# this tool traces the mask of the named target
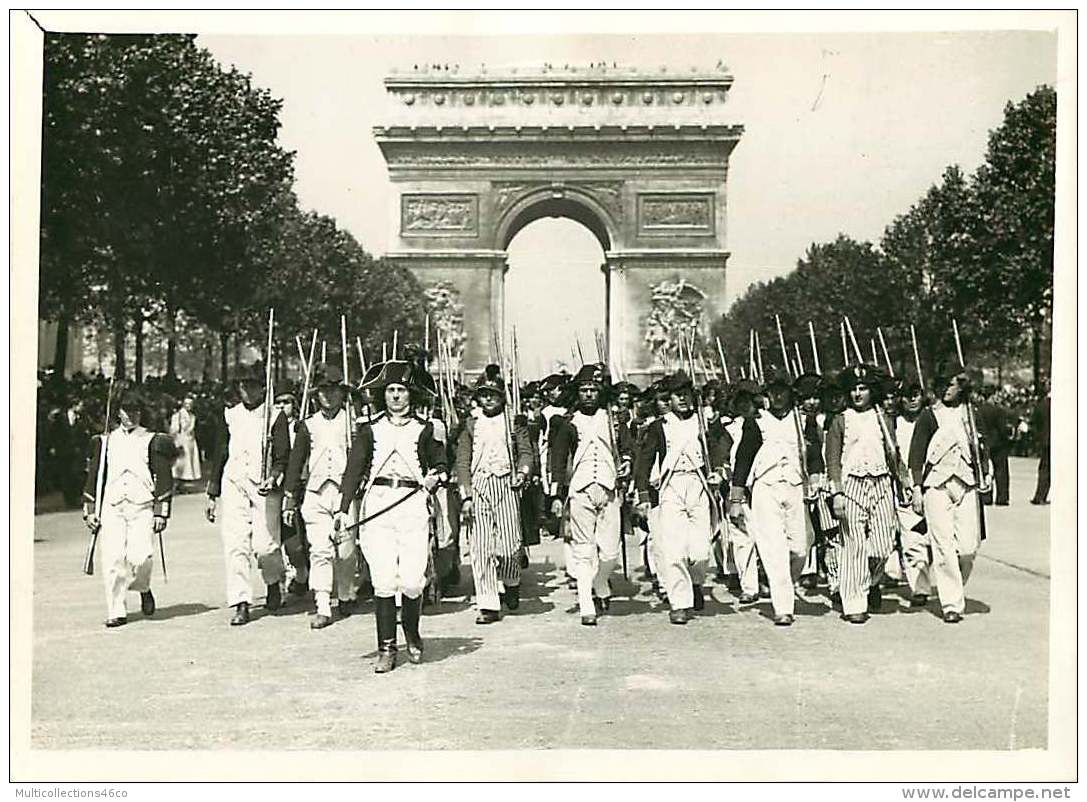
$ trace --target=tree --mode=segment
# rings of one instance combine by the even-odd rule
[[[1034,383],[1039,392],[1043,384],[1042,347],[1051,335],[1053,292],[1053,246],[1056,154],[1056,91],[1043,85],[1016,104],[1007,104],[1002,125],[990,134],[986,158],[975,177],[979,224],[984,236],[979,237],[979,261],[984,265],[983,280],[975,314],[1005,319],[1030,332]]]
[[[275,143],[280,102],[252,87],[248,76],[220,69],[208,53],[196,47],[193,36],[137,36],[49,34],[45,47],[41,315],[49,320],[75,318],[112,325],[119,366],[123,366],[126,327],[134,327],[139,351],[144,323],[162,316],[169,341],[167,373],[174,374],[176,318],[183,308],[208,318],[209,310],[219,306],[219,288],[240,286],[252,279],[253,263],[243,258],[254,231],[264,225],[271,198],[282,194],[292,177],[292,156]]]

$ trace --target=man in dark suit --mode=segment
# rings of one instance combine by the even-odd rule
[[[994,403],[994,388],[989,388],[982,403],[978,405],[976,414],[978,428],[988,447],[993,466],[995,490],[995,503],[999,506],[1007,506],[1009,502],[1009,464],[1008,460],[1011,448],[1009,415],[1006,409]],[[984,504],[993,504],[993,490],[982,495]]]

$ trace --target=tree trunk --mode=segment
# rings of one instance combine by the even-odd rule
[[[144,333],[144,319],[141,312],[137,317],[134,323],[135,335],[135,379],[138,384],[143,384]]]
[[[219,332],[220,348],[220,381],[224,383],[228,382],[228,364],[229,342],[229,333],[225,331]]]
[[[210,379],[211,367],[213,359],[210,339],[205,335],[203,339],[203,344],[202,348],[204,353],[201,378],[202,382],[206,384]]]
[[[1032,326],[1032,365],[1034,390],[1036,397],[1044,397],[1045,391],[1041,384],[1042,380],[1041,371],[1041,326],[1036,323]]]
[[[114,325],[113,333],[114,345],[114,357],[115,361],[114,370],[114,377],[119,380],[126,379],[126,331],[123,323],[119,320]]]
[[[165,377],[170,380],[176,379],[176,359],[177,337],[176,325],[177,311],[171,304],[167,304],[166,309],[165,322],[166,340],[167,338]]]
[[[65,376],[68,352],[69,324],[67,317],[63,316],[57,320],[56,338],[53,363],[54,372],[59,376]]]

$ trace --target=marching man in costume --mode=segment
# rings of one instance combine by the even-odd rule
[[[870,612],[878,611],[882,602],[880,586],[884,565],[894,546],[898,523],[895,486],[903,487],[903,468],[890,437],[892,423],[880,406],[882,393],[881,376],[875,367],[860,364],[847,367],[841,375],[841,387],[847,394],[849,406],[833,419],[826,436],[826,460],[832,495],[832,510],[843,526],[843,546],[840,551],[839,578],[843,620],[857,624],[866,623]]]
[[[608,609],[611,593],[608,580],[620,557],[620,481],[631,474],[632,443],[628,427],[623,424],[613,425],[603,395],[609,383],[605,367],[600,364],[584,365],[573,380],[577,391],[576,408],[568,414],[554,416],[549,423],[549,450],[551,474],[556,488],[556,497],[552,504],[552,514],[560,518],[565,505],[569,516],[568,535],[572,562],[570,568],[576,581],[582,625],[596,626],[598,613]]]
[[[931,572],[928,528],[923,515],[912,506],[899,506],[897,510],[905,576],[911,593],[910,608],[917,609],[925,607],[931,592]],[[900,456],[909,460],[913,435],[918,419],[927,407],[924,390],[917,381],[903,383],[900,393],[900,414],[895,420],[895,438]],[[915,491],[915,500],[920,494]]]
[[[704,609],[703,585],[710,557],[717,498],[732,444],[724,435],[709,442],[695,409],[696,400],[692,382],[686,374],[678,373],[665,383],[670,397],[670,411],[650,425],[640,445],[634,473],[640,508],[648,515],[650,504],[650,474],[654,464],[659,466],[658,514],[655,523],[661,558],[658,570],[670,604],[669,621],[674,624],[686,624],[691,611]]]
[[[301,516],[295,515],[288,520],[285,516],[281,531],[283,550],[294,573],[288,586],[288,592],[293,595],[302,595],[308,592],[309,563],[310,557],[304,526]],[[293,449],[296,438],[296,433],[301,421],[299,417],[296,399],[291,391],[277,393],[274,400],[276,407],[285,418],[287,423],[290,445]]]
[[[98,548],[107,601],[106,627],[112,628],[127,624],[126,591],[140,592],[142,612],[146,618],[153,615],[156,608],[150,585],[153,562],[153,537],[166,529],[172,491],[172,468],[176,450],[171,437],[146,430],[141,424],[145,404],[136,391],[125,394],[119,405],[119,427],[92,442],[83,499],[83,517],[89,529],[99,528]],[[100,466],[103,472],[101,500],[96,497]]]
[[[314,593],[317,615],[310,623],[311,629],[321,629],[332,624],[331,596],[335,589],[340,617],[347,617],[353,612],[356,599],[355,576],[357,565],[354,528],[335,533],[333,526],[340,508],[340,482],[345,471],[351,434],[345,403],[347,393],[341,370],[333,366],[325,366],[315,381],[319,410],[298,425],[286,473],[284,523],[291,526],[300,510],[310,546],[309,584]],[[356,522],[355,505],[351,505],[347,517],[349,526]]]
[[[281,548],[281,511],[283,495],[279,485],[287,466],[290,439],[286,417],[276,411],[266,409],[264,372],[258,364],[244,369],[238,382],[239,402],[224,411],[224,424],[217,434],[214,460],[207,488],[206,518],[214,524],[217,516],[216,501],[222,496],[221,532],[224,550],[228,605],[235,609],[230,625],[244,625],[250,621],[250,606],[253,600],[251,577],[254,561],[260,570],[267,591],[265,608],[273,612],[282,606],[281,584],[286,574]]]
[[[750,507],[746,494],[741,503],[741,515],[738,519],[729,521],[728,549],[731,553],[731,559],[736,569],[740,589],[739,604],[746,605],[757,603],[759,599],[759,562],[753,533],[750,528],[751,518]],[[740,444],[745,421],[754,417],[756,409],[754,400],[759,388],[752,380],[741,379],[722,402],[725,409],[718,420],[730,444],[729,465],[736,466],[736,454]]]
[[[533,447],[526,427],[512,421],[506,408],[506,387],[497,365],[488,365],[476,384],[475,393],[482,414],[469,418],[457,442],[455,471],[462,499],[462,515],[467,523],[469,550],[476,590],[477,624],[487,624],[499,621],[501,601],[512,611],[518,609],[521,577],[520,561],[522,541],[518,490],[525,487],[533,468]]]
[[[758,412],[744,422],[740,442],[737,448],[730,497],[730,518],[737,522],[744,522],[743,504],[749,493],[751,517],[746,523],[755,541],[759,557],[767,575],[776,626],[789,626],[794,622],[795,588],[811,546],[811,531],[807,517],[805,480],[813,466],[808,464],[808,453],[794,406],[791,379],[786,371],[772,368],[767,374],[765,387],[770,409]]]
[[[350,511],[361,488],[362,494],[360,545],[370,568],[374,591],[378,652],[375,673],[394,671],[398,649],[396,593],[402,596],[402,621],[410,663],[422,663],[423,643],[419,631],[422,596],[426,583],[432,505],[430,495],[447,480],[446,446],[433,437],[433,424],[412,414],[423,394],[434,395],[433,382],[422,367],[406,361],[392,360],[371,366],[359,388],[371,390],[375,406],[386,413],[359,428],[348,455],[347,464],[340,486],[341,498],[334,528],[342,534],[354,523]]]
[[[943,611],[944,622],[959,623],[965,611],[964,585],[969,578],[981,538],[981,508],[978,503],[978,475],[987,483],[988,471],[976,471],[975,460],[980,458],[984,467],[984,455],[973,455],[967,408],[970,389],[969,379],[965,374],[937,377],[934,383],[936,402],[920,414],[913,431],[909,456],[910,469],[913,477],[913,511],[924,514],[928,524],[933,556],[931,571]]]

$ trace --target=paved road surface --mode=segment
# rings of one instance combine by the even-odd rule
[[[163,585],[156,555],[155,588],[160,612],[143,621],[136,594],[130,594],[130,624],[106,631],[101,579],[80,574],[85,532],[77,513],[54,513],[36,518],[32,743],[35,748],[453,749],[532,748],[879,749],[1014,749],[1046,747],[1049,508],[1029,506],[1036,461],[1013,461],[1012,507],[989,509],[990,532],[968,587],[968,617],[958,626],[943,625],[936,610],[905,613],[895,590],[879,615],[863,627],[845,625],[818,594],[798,606],[798,623],[789,630],[771,626],[766,606],[740,611],[726,587],[712,587],[705,614],[685,627],[673,626],[642,585],[619,584],[620,598],[595,630],[579,626],[573,592],[561,584],[555,562],[562,552],[552,540],[534,549],[521,610],[495,626],[479,627],[466,603],[448,600],[422,621],[428,661],[380,676],[371,671],[374,644],[372,605],[364,604],[361,614],[316,633],[308,628],[308,607],[296,602],[281,615],[262,615],[242,629],[229,627],[218,531],[202,519],[202,496],[179,498],[167,535],[170,582]]]

